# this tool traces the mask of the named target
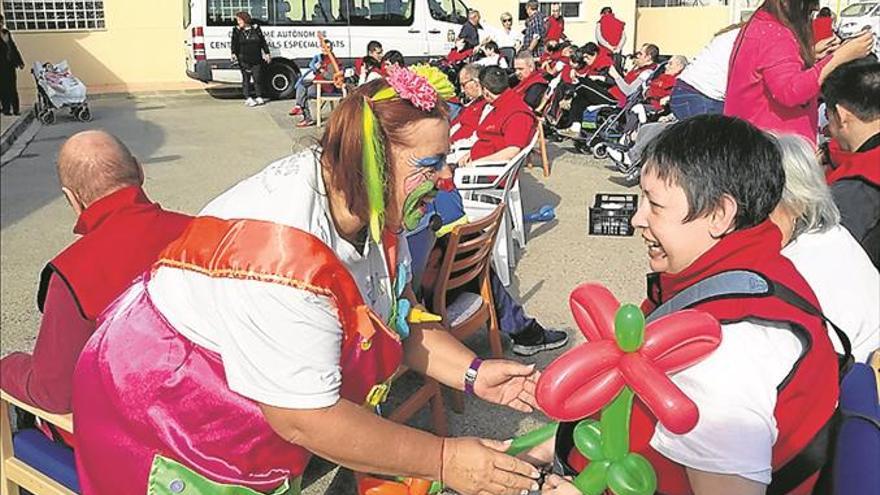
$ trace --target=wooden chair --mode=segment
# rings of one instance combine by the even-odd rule
[[[331,110],[346,96],[348,91],[346,86],[341,87],[341,93],[337,91],[332,81],[318,80],[312,81],[316,86],[316,127],[322,127],[322,111],[324,103],[330,104]],[[326,92],[322,91],[325,85],[328,88]]]
[[[34,415],[42,421],[53,424],[56,428],[73,433],[73,421],[72,414],[60,415],[49,413],[38,408],[27,405],[10,396],[4,392],[0,390],[0,495],[20,495],[20,487],[36,495],[76,495],[71,490],[15,456],[13,445],[12,425],[10,415],[10,406],[13,405]]]
[[[557,76],[550,84],[545,94],[535,111],[537,121],[538,141],[538,150],[540,154],[541,163],[544,177],[549,177],[550,173],[550,164],[548,156],[547,147],[544,130],[545,115],[553,95],[557,87],[561,80],[561,76]],[[534,166],[529,158],[527,166],[530,169]]]
[[[489,279],[490,264],[495,240],[502,223],[506,206],[502,203],[486,216],[471,223],[456,226],[447,236],[447,245],[437,278],[431,290],[432,310],[441,316],[443,325],[459,340],[465,340],[483,327],[487,326],[492,356],[499,359],[503,353],[499,326]],[[463,412],[463,394],[455,390],[452,399],[453,411]],[[464,290],[466,286],[476,286],[478,294]],[[453,301],[447,300],[452,290],[458,293]]]
[[[403,424],[410,420],[413,416],[425,407],[430,406],[432,427],[435,434],[439,436],[444,437],[448,435],[448,426],[441,386],[436,380],[429,377],[424,377],[425,383],[420,387],[402,403],[387,417],[392,421]],[[403,364],[398,371],[398,377],[403,375],[410,370]]]

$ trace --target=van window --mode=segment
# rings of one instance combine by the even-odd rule
[[[463,3],[457,0],[428,0],[428,6],[432,18],[442,21],[463,24],[467,19],[467,15],[468,9]]]
[[[326,26],[347,24],[347,9],[341,0],[273,0],[273,17],[275,25],[313,25]]]
[[[235,26],[235,21],[234,17],[237,12],[244,11],[249,13],[256,24],[263,25],[269,24],[269,0],[207,0],[207,26]]]
[[[182,0],[183,16],[183,28],[185,29],[189,27],[191,23],[191,0]]]
[[[413,24],[413,8],[414,0],[349,0],[349,8],[351,13],[350,24],[355,25],[378,26],[408,26]]]

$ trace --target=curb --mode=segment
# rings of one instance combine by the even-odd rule
[[[3,132],[2,136],[0,136],[0,150],[4,152],[10,149],[16,140],[28,127],[35,117],[32,105],[26,112],[19,116],[13,124]]]

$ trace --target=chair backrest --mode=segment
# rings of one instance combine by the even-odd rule
[[[516,54],[516,50],[512,47],[501,47],[499,49],[499,53],[507,62],[509,68],[514,67],[514,61]]]
[[[503,219],[505,204],[501,203],[489,214],[474,222],[456,226],[448,236],[447,246],[437,279],[432,291],[433,295],[432,308],[446,320],[447,292],[464,286],[475,281],[481,285],[488,276],[491,257],[496,238]]]
[[[538,142],[539,134],[536,130],[528,145],[523,148],[512,158],[502,165],[482,165],[456,168],[454,174],[454,181],[456,188],[462,191],[487,190],[503,188],[504,194],[502,201],[506,203],[509,191],[532,150]],[[538,121],[536,125],[542,125]]]

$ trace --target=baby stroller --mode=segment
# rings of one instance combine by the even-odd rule
[[[587,108],[583,115],[581,137],[575,140],[575,149],[582,153],[590,153],[597,158],[602,159],[608,157],[607,150],[609,145],[619,148],[628,149],[632,144],[627,142],[621,143],[624,133],[630,131],[626,128],[626,116],[637,105],[646,103],[646,94],[651,82],[665,70],[666,62],[661,62],[652,72],[649,78],[642,84],[641,88],[630,95],[622,108],[615,105],[597,105]]]
[[[69,109],[71,116],[82,122],[92,121],[92,115],[86,97],[87,90],[85,85],[70,72],[67,61],[63,61],[56,64],[35,62],[31,71],[34,78],[37,90],[37,98],[34,109],[37,118],[46,126],[55,123],[55,110],[65,108]]]

